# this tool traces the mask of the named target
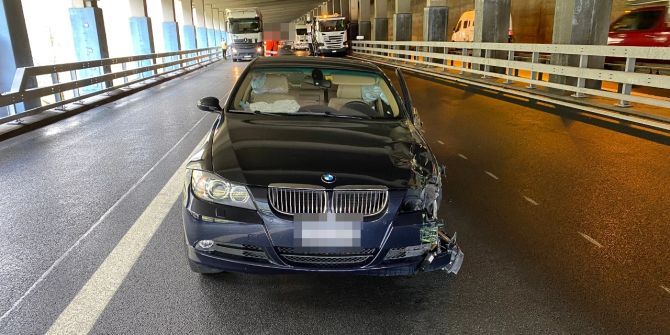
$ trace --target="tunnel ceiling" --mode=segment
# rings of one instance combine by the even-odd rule
[[[257,7],[261,10],[263,17],[264,23],[287,23],[301,16],[324,2],[321,0],[236,0],[206,0],[204,4],[212,4],[214,8],[224,9],[229,8]]]

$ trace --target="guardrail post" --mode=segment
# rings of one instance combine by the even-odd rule
[[[588,64],[588,55],[582,54],[579,59],[579,68],[587,68]],[[586,83],[586,79],[582,77],[578,77],[577,83],[577,87],[580,88],[585,88]],[[586,97],[586,95],[578,91],[577,91],[572,95],[572,97],[581,98]]]
[[[76,70],[72,70],[71,69],[70,74],[71,81],[77,81],[78,79]],[[74,98],[75,97],[80,97],[79,88],[75,88],[72,90]]]
[[[491,56],[491,51],[490,49],[486,49],[484,53],[484,55],[485,61],[489,59]],[[489,72],[490,70],[490,66],[489,64],[485,64],[484,67],[484,72]],[[485,79],[489,78],[490,77],[485,74],[480,78]]]
[[[540,55],[539,52],[533,52],[531,58],[531,63],[535,64],[539,63],[539,59]],[[537,80],[538,74],[538,72],[533,70],[532,72],[531,70],[530,79],[533,80]],[[526,87],[529,89],[534,89],[536,88],[535,84],[531,83]]]
[[[59,74],[56,72],[55,72],[51,74],[51,81],[52,85],[58,84],[60,83],[59,78]],[[59,102],[63,100],[63,92],[58,92],[54,93],[55,102]]]
[[[462,48],[461,56],[464,57],[465,57],[467,53],[467,49],[466,48]],[[466,68],[466,64],[465,60],[461,60],[461,68],[464,69]],[[464,72],[462,69],[459,73],[460,75],[464,74]]]
[[[513,76],[514,76],[514,71],[515,69],[510,66],[510,67],[507,68],[506,74],[507,76],[504,82],[504,84],[508,84],[512,83],[512,80],[508,77]],[[508,61],[510,62],[514,61],[515,57],[515,53],[513,50],[509,50],[508,53]]]
[[[635,57],[627,57],[625,66],[624,71],[629,73],[635,71],[636,59]],[[626,95],[630,95],[632,91],[632,84],[620,84],[620,93]],[[627,108],[631,106],[630,102],[622,98],[616,105],[620,107]]]

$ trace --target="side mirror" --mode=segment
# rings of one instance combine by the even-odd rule
[[[204,111],[217,113],[223,111],[223,110],[220,105],[219,99],[214,97],[204,97],[199,100],[197,104],[198,109]]]

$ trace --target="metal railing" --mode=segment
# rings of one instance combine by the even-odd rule
[[[459,75],[468,74],[481,76],[477,79],[503,79],[503,84],[518,83],[528,84],[523,88],[532,90],[541,87],[561,90],[573,93],[574,100],[580,100],[589,96],[612,99],[621,107],[629,107],[634,103],[670,109],[670,99],[666,90],[670,90],[670,77],[662,74],[636,72],[637,61],[664,63],[670,61],[670,48],[537,44],[400,41],[365,41],[352,41],[353,57],[362,56],[369,60],[373,60],[394,65],[409,64],[416,66],[424,66],[433,73],[444,70],[443,74]],[[589,61],[621,62],[621,69],[609,69],[588,68]],[[669,130],[670,119],[660,115],[639,114],[638,116],[666,124],[661,128]],[[661,94],[632,94],[633,86],[659,91]],[[576,65],[569,65],[567,60],[563,60],[559,66],[549,62],[552,57],[572,57]],[[600,86],[586,85],[591,80],[614,83],[616,87],[607,89]],[[542,75],[572,78],[573,84],[548,79]],[[638,115],[632,110],[625,113],[631,115]],[[511,90],[516,87],[508,86]]]
[[[59,109],[64,110],[64,105],[81,103],[82,100],[125,88],[155,79],[163,79],[196,69],[222,59],[221,48],[204,48],[200,49],[114,58],[41,66],[26,67],[17,69],[11,91],[0,94],[0,107],[8,106],[9,116],[0,117],[0,125],[49,110]],[[42,84],[45,76],[50,78],[47,85]]]

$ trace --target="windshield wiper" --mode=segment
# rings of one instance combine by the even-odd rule
[[[263,112],[257,110],[253,112],[254,114],[265,115],[284,116],[282,115],[295,116],[322,116],[339,118],[360,119],[369,119],[363,117],[352,115],[345,115],[337,114],[330,112],[322,112],[318,113],[308,112]]]

